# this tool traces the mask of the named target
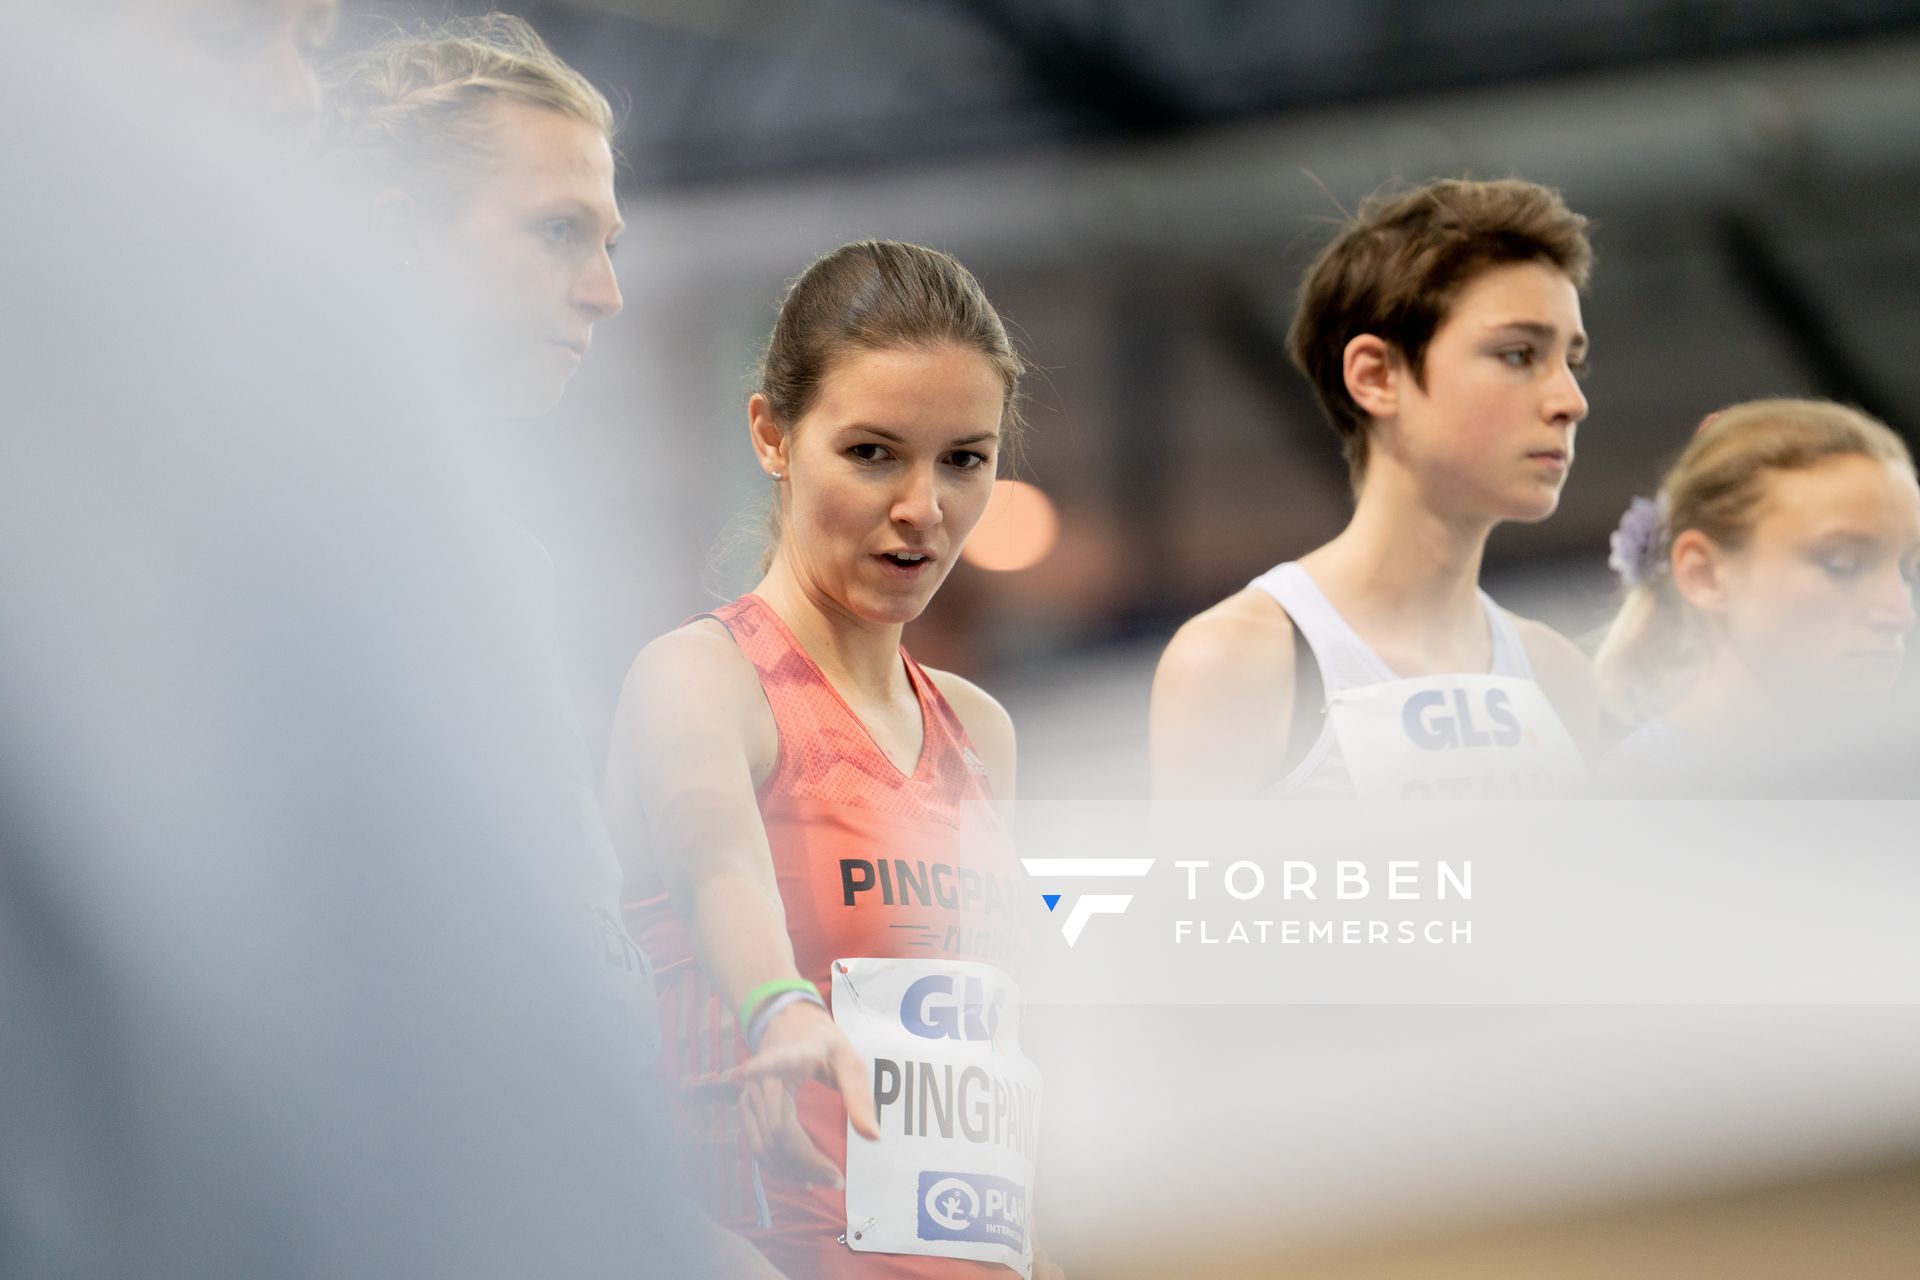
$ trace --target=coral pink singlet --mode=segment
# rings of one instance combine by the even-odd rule
[[[911,776],[894,766],[770,606],[751,593],[713,613],[755,667],[775,719],[779,746],[775,766],[757,792],[799,972],[831,1000],[830,963],[842,957],[917,957],[976,960],[1012,970],[1024,945],[1024,877],[992,800],[988,779],[953,709],[904,649],[900,653],[921,708],[925,735],[921,755]],[[733,1010],[725,1007],[694,960],[690,941],[655,873],[642,872],[626,909],[629,927],[656,967],[664,1040],[660,1070],[672,1097],[691,1193],[716,1220],[750,1238],[793,1280],[857,1277],[861,1280],[944,1280],[1009,1275],[1005,1267],[978,1261],[852,1251],[838,1239],[847,1228],[843,1192],[755,1177],[726,1074],[748,1056]],[[844,1169],[847,1138],[845,1111],[836,1091],[810,1081],[796,1095],[801,1123],[816,1146]],[[760,1194],[772,1226],[761,1227]]]

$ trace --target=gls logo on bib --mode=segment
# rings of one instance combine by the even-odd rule
[[[1481,699],[1485,717],[1476,717],[1470,690],[1460,687],[1451,691],[1452,710],[1447,710],[1448,692],[1432,688],[1411,695],[1402,708],[1402,724],[1410,741],[1422,749],[1439,750],[1493,746],[1510,747],[1521,743],[1522,726],[1510,703],[1508,691],[1497,688],[1485,690]],[[1490,729],[1480,727],[1482,722],[1492,725]]]
[[[1009,1180],[988,1175],[927,1170],[919,1176],[918,1236],[924,1240],[944,1240],[999,1244],[1024,1254],[1026,1247],[1026,1188]]]
[[[901,1004],[900,1016],[904,1029],[921,1038],[990,1041],[997,1033],[1007,993],[999,988],[988,993],[986,983],[976,977],[957,979],[953,975],[935,973],[919,978],[908,987]]]

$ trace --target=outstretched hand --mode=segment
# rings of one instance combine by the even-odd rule
[[[879,1136],[867,1065],[827,1011],[810,1002],[798,1002],[778,1012],[764,1031],[757,1054],[738,1071],[743,1085],[739,1108],[752,1154],[778,1176],[801,1182],[842,1185],[841,1171],[806,1137],[794,1107],[794,1090],[807,1080],[816,1080],[838,1090],[853,1130],[869,1140]]]

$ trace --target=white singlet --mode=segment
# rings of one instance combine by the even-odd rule
[[[1484,796],[1559,787],[1583,777],[1584,766],[1577,748],[1535,681],[1533,669],[1512,621],[1483,590],[1478,592],[1491,635],[1491,660],[1487,672],[1406,679],[1397,675],[1349,626],[1300,564],[1287,561],[1250,583],[1284,607],[1318,665],[1326,701],[1319,733],[1303,757],[1268,793],[1272,795],[1327,794],[1403,800],[1444,793]]]

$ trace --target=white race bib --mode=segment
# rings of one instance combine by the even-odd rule
[[[1503,801],[1563,793],[1577,785],[1586,773],[1582,756],[1538,684],[1528,679],[1486,675],[1446,675],[1394,681],[1341,692],[1329,699],[1328,716],[1356,792],[1362,799],[1436,803]]]
[[[846,1174],[847,1244],[855,1250],[971,1259],[1003,1264],[1025,1278],[1031,1275],[1032,1245],[1028,1218],[1039,1127],[1041,1074],[1018,1048],[1018,990],[1009,976],[987,964],[954,960],[850,958],[832,965],[832,1004],[835,1020],[870,1066],[881,1138],[876,1143],[849,1131]]]

